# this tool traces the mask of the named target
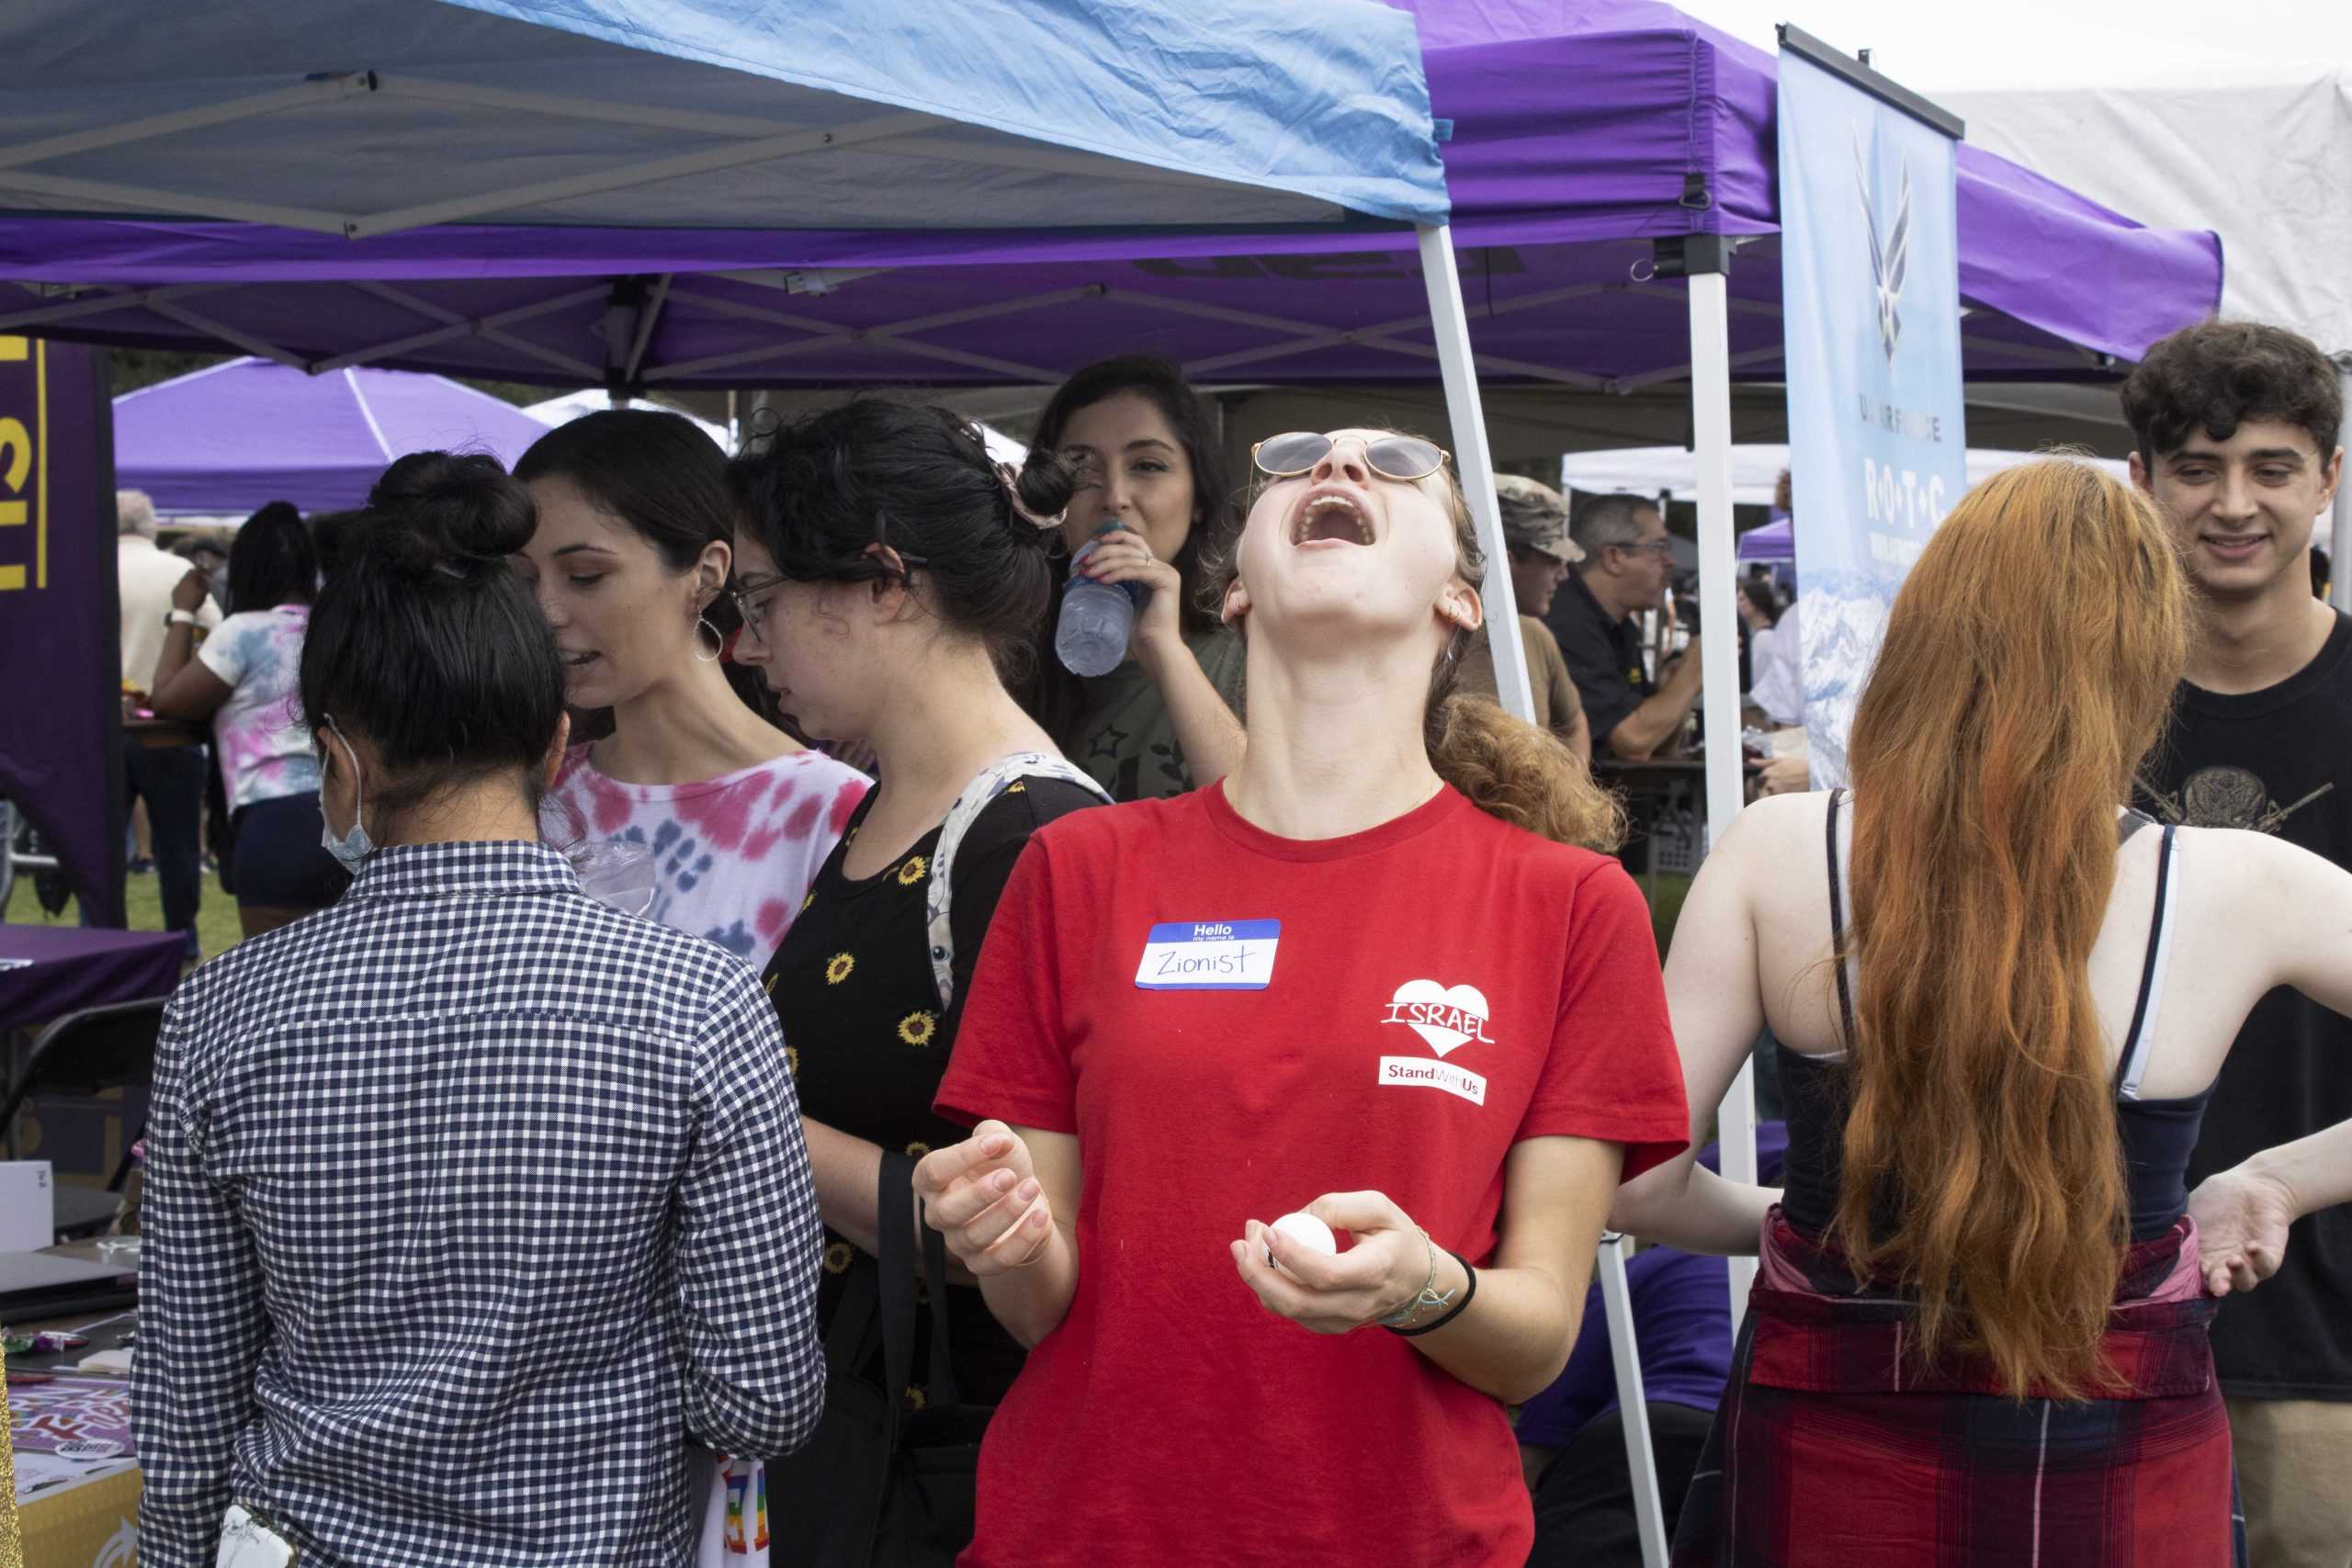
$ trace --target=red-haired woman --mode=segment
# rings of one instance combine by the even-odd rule
[[[1445,688],[1480,616],[1478,546],[1437,447],[1375,430],[1268,440],[1224,615],[1246,628],[1248,744],[1234,773],[1193,794],[1072,814],[1035,833],[1000,900],[938,1103],[975,1136],[926,1156],[915,1178],[928,1217],[1029,1356],[982,1444],[972,1565],[1348,1562],[1520,1568],[1533,1525],[1504,1406],[1548,1385],[1573,1342],[1601,1220],[1619,1180],[1678,1149],[1686,1122],[1646,910],[1620,866],[1580,844],[1614,841],[1619,814],[1561,740]],[[1299,1209],[1353,1239],[1333,1256],[1264,1223]]]
[[[2190,602],[2163,521],[2141,495],[2085,464],[2052,459],[2015,468],[1970,491],[1941,526],[1902,588],[1852,730],[1852,792],[1775,797],[1749,808],[1712,853],[1682,914],[1666,978],[1695,1115],[1703,1122],[1765,1022],[1777,1035],[1791,1136],[1782,1194],[1728,1183],[1678,1159],[1621,1192],[1613,1224],[1695,1250],[1762,1254],[1733,1374],[1677,1540],[1678,1563],[2213,1565],[2239,1560],[2227,1424],[2206,1332],[2217,1298],[2275,1271],[2294,1217],[2352,1197],[2352,1123],[2268,1152],[2187,1192],[2183,1175],[2216,1073],[2249,1009],[2278,985],[2352,1010],[2352,874],[2259,833],[2160,828],[2122,809],[2134,766],[2158,739],[2183,660]]]

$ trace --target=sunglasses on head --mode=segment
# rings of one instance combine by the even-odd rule
[[[1365,460],[1373,471],[1387,479],[1403,481],[1418,480],[1438,472],[1449,455],[1432,443],[1418,437],[1394,434],[1375,437],[1364,443]],[[1338,445],[1330,434],[1300,432],[1281,434],[1258,443],[1252,447],[1252,464],[1270,478],[1290,478],[1312,471]]]

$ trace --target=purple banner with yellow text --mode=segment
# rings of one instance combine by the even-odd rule
[[[122,768],[111,412],[105,353],[74,345],[0,335],[0,791],[35,827],[63,866],[93,924],[123,925]]]

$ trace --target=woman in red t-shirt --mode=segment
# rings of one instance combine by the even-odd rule
[[[975,1135],[924,1158],[916,1179],[928,1216],[1030,1356],[984,1441],[973,1565],[1352,1562],[1517,1568],[1528,1552],[1532,1519],[1503,1407],[1548,1385],[1572,1346],[1601,1222],[1619,1182],[1680,1150],[1688,1124],[1646,908],[1619,865],[1586,846],[1613,841],[1620,818],[1564,745],[1480,700],[1445,696],[1453,669],[1482,620],[1477,539],[1439,448],[1381,431],[1272,439],[1223,613],[1248,634],[1248,749],[1236,773],[1194,794],[1072,815],[1038,831],[1010,878],[980,959],[938,1105]],[[1262,1222],[1301,1208],[1343,1234],[1344,1250],[1322,1254]]]

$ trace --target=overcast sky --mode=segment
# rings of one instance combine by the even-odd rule
[[[1774,48],[1774,25],[1786,20],[1849,53],[1871,47],[1873,65],[1898,82],[1918,89],[2076,85],[2162,79],[2208,79],[2220,73],[2352,69],[2352,0],[1974,0],[1967,6],[1917,0],[1674,0],[1684,12],[1767,49]]]

